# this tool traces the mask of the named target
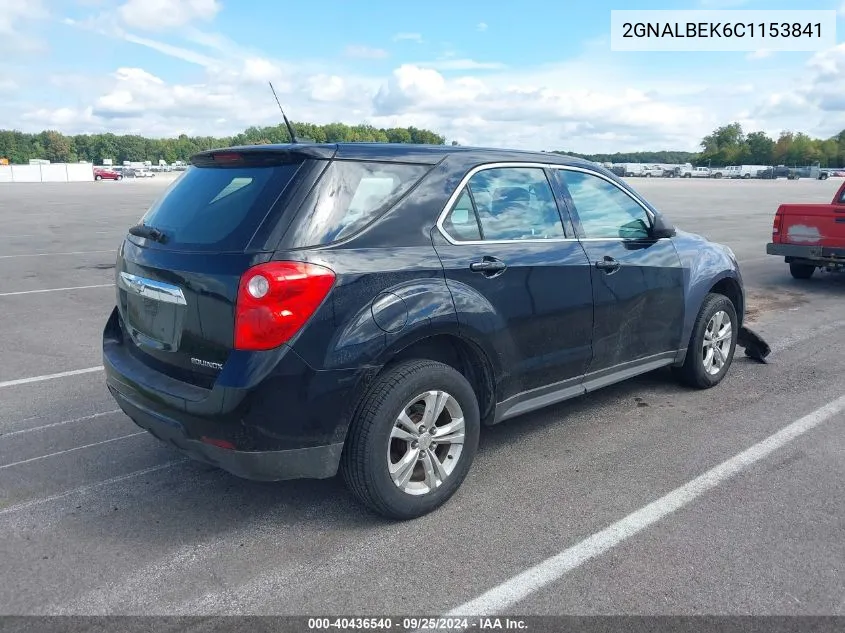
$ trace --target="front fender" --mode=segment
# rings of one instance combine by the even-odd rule
[[[740,324],[743,324],[746,306],[743,281],[738,263],[723,245],[710,241],[699,235],[679,231],[673,240],[684,271],[686,292],[685,301],[685,314],[682,341],[688,342],[698,314],[706,296],[715,288],[729,294],[735,305]]]

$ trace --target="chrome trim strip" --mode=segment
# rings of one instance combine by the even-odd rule
[[[574,166],[544,163],[520,162],[498,162],[479,165],[471,169],[461,180],[444,207],[437,220],[436,225],[441,235],[452,245],[520,244],[525,243],[547,243],[593,241],[627,241],[623,238],[557,238],[513,240],[470,240],[466,241],[454,240],[443,227],[443,223],[470,179],[476,174],[482,171],[498,168],[521,168],[556,169],[574,171],[590,174],[608,182],[630,197],[640,206],[653,224],[655,215],[648,209],[640,198],[620,186],[615,182],[604,175],[589,169]]]
[[[119,279],[119,285],[126,290],[133,292],[146,298],[157,300],[162,302],[180,305],[188,305],[182,291],[178,286],[145,278],[125,272],[120,272]]]

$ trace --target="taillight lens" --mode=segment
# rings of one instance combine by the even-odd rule
[[[313,314],[328,294],[335,281],[334,271],[322,266],[300,262],[279,261],[262,264],[251,268],[241,277],[236,304],[234,347],[239,350],[269,350],[280,346],[292,338]]]
[[[772,234],[773,242],[777,242],[780,241],[780,232],[782,227],[783,219],[783,215],[778,211],[775,215],[773,223]]]

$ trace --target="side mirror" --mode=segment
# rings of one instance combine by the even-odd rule
[[[670,222],[661,215],[655,215],[650,233],[650,236],[655,239],[668,238],[676,236],[676,229]]]

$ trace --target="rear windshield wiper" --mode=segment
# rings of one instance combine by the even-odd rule
[[[161,230],[142,224],[138,224],[128,229],[129,234],[136,236],[154,240],[158,242],[163,242],[167,239],[165,235]]]

